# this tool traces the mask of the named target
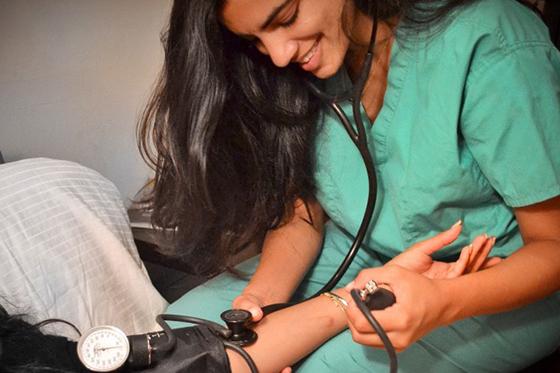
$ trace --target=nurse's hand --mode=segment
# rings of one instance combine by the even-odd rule
[[[257,295],[249,293],[242,293],[233,300],[232,304],[232,308],[237,309],[241,309],[249,311],[252,315],[252,320],[255,322],[262,320],[263,314],[262,307],[265,305]]]
[[[471,244],[462,249],[459,259],[451,263],[433,261],[431,254],[451,243],[457,238],[462,228],[461,224],[456,224],[449,229],[427,240],[417,243],[381,267],[362,270],[356,279],[346,286],[347,292],[354,288],[362,289],[369,280],[375,280],[378,284],[385,283],[389,285],[397,298],[397,303],[383,311],[375,311],[374,315],[384,328],[396,349],[401,351],[437,327],[445,324],[445,297],[440,293],[435,280],[453,278],[498,264],[503,259],[495,257],[490,259],[488,255],[495,242],[495,238],[482,235],[475,238]],[[384,348],[383,343],[352,301],[347,311],[349,326],[355,342],[375,347]]]
[[[446,320],[447,300],[443,292],[438,285],[439,280],[435,280],[396,265],[387,266],[362,270],[354,282],[355,288],[362,289],[368,281],[373,279],[379,284],[390,287],[396,298],[396,303],[384,310],[371,312],[384,329],[396,350],[401,352],[434,329],[447,324]],[[354,302],[350,302],[346,311],[349,327],[354,341],[361,344],[377,348],[384,348],[383,343],[357,307]]]
[[[475,272],[482,269],[490,267],[500,262],[502,258],[488,256],[495,242],[495,237],[490,237],[484,234],[476,237],[471,244],[463,248],[457,261],[448,263],[433,260],[431,255],[437,251],[445,247],[454,241],[459,235],[463,225],[459,222],[447,230],[429,239],[415,244],[401,254],[389,261],[386,265],[398,265],[404,268],[423,275],[429,278],[435,279],[454,278],[467,273]],[[349,284],[348,289],[353,288],[352,284]]]

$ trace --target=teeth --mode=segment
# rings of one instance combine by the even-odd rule
[[[317,50],[318,45],[318,41],[316,41],[313,46],[311,50],[303,57],[303,62],[301,63],[305,64],[309,62],[314,55]]]

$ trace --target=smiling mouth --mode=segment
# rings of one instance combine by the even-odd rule
[[[317,39],[309,51],[305,54],[301,60],[300,64],[305,64],[309,62],[313,57],[317,51],[318,50],[319,40],[320,39]]]

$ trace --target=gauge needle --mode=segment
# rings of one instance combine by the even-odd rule
[[[117,345],[113,346],[99,347],[94,347],[94,352],[97,352],[104,351],[112,349],[120,348],[123,346]]]

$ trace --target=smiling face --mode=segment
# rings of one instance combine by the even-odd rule
[[[303,69],[313,74],[319,78],[327,78],[335,74],[342,65],[350,42],[348,37],[343,30],[342,19],[352,15],[347,4],[352,2],[345,0],[225,0],[220,16],[222,22],[230,31],[241,37],[252,41],[261,53],[268,55],[276,66],[284,67],[291,63],[297,64]]]

